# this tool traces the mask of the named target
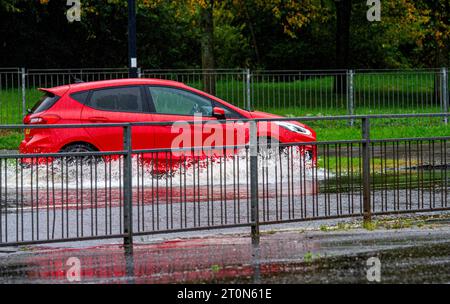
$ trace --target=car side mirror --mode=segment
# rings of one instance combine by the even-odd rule
[[[224,119],[225,117],[225,110],[219,107],[214,107],[212,112],[212,116],[217,118],[220,119]]]

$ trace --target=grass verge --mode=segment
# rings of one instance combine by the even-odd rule
[[[0,150],[14,150],[18,149],[20,143],[23,139],[23,133],[18,131],[2,130],[0,130]]]

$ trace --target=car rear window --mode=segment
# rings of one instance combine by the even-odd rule
[[[49,92],[46,92],[32,108],[30,112],[33,113],[39,113],[49,109],[50,108],[58,101],[60,97]]]
[[[148,112],[142,101],[141,91],[140,87],[116,87],[96,90],[92,92],[89,103],[89,106],[101,110],[109,111],[132,112]]]

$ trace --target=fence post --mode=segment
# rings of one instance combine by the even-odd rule
[[[138,67],[137,70],[137,76],[138,78],[142,78],[142,76],[141,67]]]
[[[251,75],[250,70],[248,67],[246,70],[246,92],[247,110],[250,111],[251,111]]]
[[[124,247],[132,247],[133,243],[133,232],[132,209],[132,156],[131,133],[132,125],[127,125],[123,127],[123,149],[126,153],[124,154],[123,171],[123,209],[124,237]]]
[[[354,71],[352,70],[348,70],[347,73],[347,114],[349,115],[353,115],[354,113]],[[352,126],[354,125],[354,120],[350,119],[349,123],[351,127]]]
[[[440,69],[442,74],[441,81],[441,89],[442,87],[441,93],[442,105],[442,109],[444,113],[448,113],[449,111],[449,102],[450,96],[449,98],[448,83],[448,71],[446,67],[444,67]],[[444,118],[444,123],[448,125],[448,118],[446,115]]]
[[[370,223],[371,219],[371,200],[370,177],[370,122],[369,117],[362,117],[362,140],[363,138],[362,147],[362,169],[363,181],[362,179],[363,187],[363,216],[364,224]]]
[[[22,117],[24,117],[25,116],[27,111],[26,106],[26,72],[25,68],[21,68],[21,78],[22,102]]]
[[[249,125],[250,139],[250,184],[251,206],[251,231],[252,243],[259,243],[259,226],[258,187],[258,153],[257,126],[256,121],[250,121]]]

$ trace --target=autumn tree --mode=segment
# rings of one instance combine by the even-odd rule
[[[423,46],[425,57],[424,55],[423,60],[428,62],[428,65],[436,68],[440,68],[450,63],[450,0],[431,0],[429,1],[418,1],[415,3],[416,7],[420,12],[422,16],[421,29],[421,34],[418,43]],[[438,105],[442,99],[442,75],[439,73],[435,73],[434,82],[434,100]]]
[[[336,50],[336,68],[341,70],[342,69],[349,69],[350,33],[350,25],[352,5],[352,0],[334,0],[336,8]],[[334,89],[335,93],[340,94],[347,94],[347,77],[344,75],[336,75],[335,80],[335,85]]]
[[[449,65],[450,0],[381,0],[381,22],[370,22],[365,18],[368,7],[365,0],[197,0],[174,1],[164,0],[137,0],[137,35],[138,63],[140,67],[156,69],[161,68],[214,68],[291,69],[370,68],[397,68],[430,67],[437,68]],[[66,1],[56,0],[2,0],[0,4],[0,66],[24,66],[29,68],[110,67],[127,67],[127,0],[82,0],[81,22],[68,23],[65,14],[67,8]],[[204,89],[214,93],[214,86],[205,79]],[[335,84],[344,94],[346,85]]]
[[[205,91],[211,94],[215,94],[216,81],[214,73],[210,73],[210,71],[215,69],[214,41],[214,25],[213,18],[214,0],[204,0],[199,3],[200,8],[200,12],[201,40],[201,52],[203,75],[203,87]]]

